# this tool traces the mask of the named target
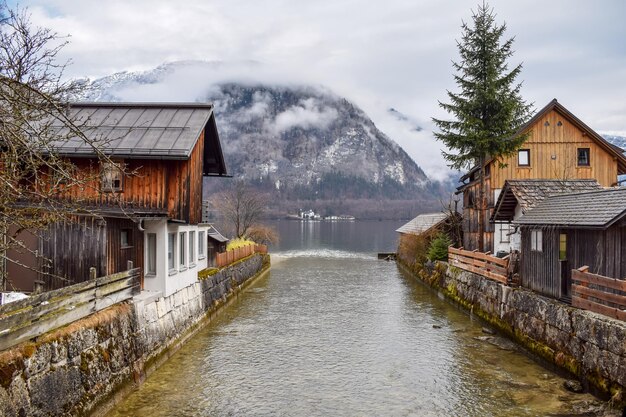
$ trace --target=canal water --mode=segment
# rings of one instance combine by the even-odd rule
[[[561,377],[539,365],[504,338],[484,333],[482,324],[440,298],[433,292],[402,272],[395,263],[375,260],[376,251],[394,251],[396,222],[301,223],[296,221],[276,222],[282,241],[272,249],[272,272],[252,285],[114,410],[108,416],[504,416],[587,415],[602,403],[587,394],[573,394],[563,389]]]

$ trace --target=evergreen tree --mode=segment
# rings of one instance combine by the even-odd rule
[[[473,15],[473,27],[462,23],[462,38],[457,43],[461,61],[452,63],[456,72],[454,79],[461,92],[455,93],[448,91],[449,103],[438,102],[440,106],[452,116],[453,120],[432,119],[441,132],[435,132],[435,137],[443,142],[451,152],[442,152],[452,169],[466,169],[478,164],[480,185],[477,205],[480,212],[478,224],[479,228],[479,250],[484,250],[485,172],[485,163],[492,158],[499,160],[515,153],[526,139],[526,135],[515,135],[518,130],[530,116],[532,105],[525,102],[520,95],[521,83],[515,82],[522,69],[522,63],[510,70],[506,61],[513,55],[512,45],[515,38],[502,40],[507,24],[496,25],[494,12],[484,2]]]
[[[431,242],[429,247],[427,256],[430,261],[448,261],[448,248],[452,243],[451,239],[444,233],[439,233]]]

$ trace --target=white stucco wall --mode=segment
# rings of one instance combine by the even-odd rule
[[[508,229],[508,223],[504,222],[496,222],[494,225],[494,254],[502,250],[508,252],[515,250],[520,250],[521,246],[521,233],[519,229],[514,233],[509,236],[509,242],[501,242],[501,228]],[[520,205],[516,205],[514,217],[514,220],[517,220],[522,215],[522,211]],[[512,224],[510,227],[510,231],[515,230]]]
[[[153,292],[159,292],[166,297],[196,282],[198,271],[207,268],[206,249],[206,241],[204,245],[205,249],[205,257],[200,257],[198,253],[198,247],[199,232],[204,231],[205,240],[209,226],[180,224],[172,223],[168,224],[166,220],[158,220],[154,221],[146,220],[144,224],[144,262],[147,267],[148,255],[148,233],[156,233],[156,245],[157,249],[156,256],[156,275],[144,274],[144,289]],[[168,233],[174,233],[175,237],[174,254],[174,269],[169,270],[167,257],[168,251]],[[180,232],[185,232],[185,243],[186,247],[185,254],[187,259],[184,266],[180,265]],[[190,260],[189,241],[189,231],[195,231],[195,259]]]

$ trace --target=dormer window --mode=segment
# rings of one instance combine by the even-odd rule
[[[590,166],[590,148],[578,148],[578,166]]]
[[[530,166],[530,150],[528,149],[522,149],[518,151],[518,166],[521,166],[526,167]]]
[[[102,162],[101,169],[101,173],[102,191],[107,192],[119,192],[123,190],[123,162],[118,162],[106,161]]]

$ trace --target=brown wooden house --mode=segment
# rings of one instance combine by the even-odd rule
[[[485,226],[484,246],[487,250],[494,251],[495,236],[506,235],[510,229],[507,223],[490,223],[494,205],[507,179],[594,179],[603,187],[615,186],[617,182],[617,176],[626,173],[626,159],[621,149],[609,143],[554,99],[546,106],[538,112],[519,130],[518,134],[528,134],[528,138],[516,154],[503,160],[489,159],[485,166],[487,208],[480,213],[476,203],[479,194],[478,165],[460,178],[461,184],[456,193],[463,193],[463,212],[464,248],[469,249],[478,249],[478,218],[482,214]],[[506,229],[504,234],[500,233],[501,227]]]
[[[83,172],[92,182],[80,188],[59,189],[59,198],[78,202],[83,211],[78,221],[54,225],[47,230],[43,238],[31,243],[41,256],[51,261],[50,268],[37,274],[47,290],[86,280],[90,267],[95,267],[99,276],[126,270],[128,260],[144,270],[144,288],[168,294],[196,280],[194,274],[201,267],[206,267],[208,225],[202,225],[202,185],[204,176],[226,175],[226,171],[212,106],[208,104],[122,103],[75,103],[68,108],[69,117],[77,123],[88,140],[100,144],[99,149],[111,159],[101,163],[92,147],[83,140],[72,140],[56,144],[57,152],[72,162],[80,176]],[[34,272],[9,263],[7,267],[8,279],[12,288],[31,292]],[[33,256],[27,263],[41,271],[41,262]]]
[[[521,256],[520,273],[522,285],[542,294],[554,297],[567,299],[571,294],[571,270],[589,265],[589,272],[613,278],[622,279],[626,276],[626,188],[614,188],[580,193],[551,196],[540,202],[530,211],[514,222],[521,228]]]

